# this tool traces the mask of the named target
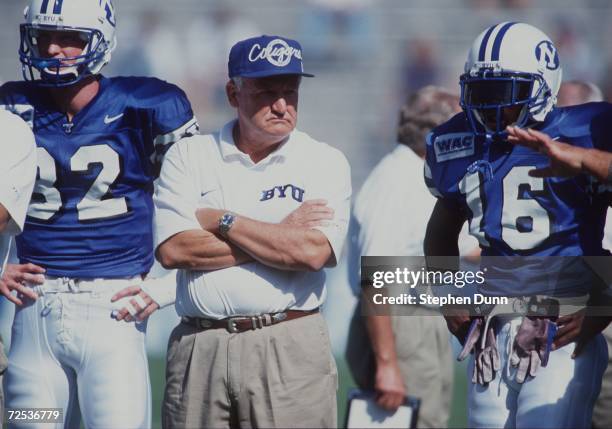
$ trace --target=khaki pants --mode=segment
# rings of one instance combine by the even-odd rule
[[[450,404],[452,397],[453,369],[454,369],[449,333],[443,317],[433,310],[419,306],[410,306],[402,309],[402,316],[395,316],[391,318],[399,364],[408,395],[421,398],[421,405],[417,427],[422,428],[438,428],[447,426],[450,412]],[[359,304],[352,319],[348,339],[346,357],[353,376],[359,387],[363,389],[372,389],[374,385],[375,361]]]
[[[336,427],[337,411],[336,406],[337,370],[332,356],[327,328],[321,314],[315,314],[256,330],[233,334],[223,329],[202,330],[180,323],[170,336],[167,360],[166,383],[162,414],[163,428],[194,428],[307,427],[311,428]]]

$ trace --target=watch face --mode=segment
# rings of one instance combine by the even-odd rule
[[[219,223],[219,232],[223,235],[227,234],[227,233],[234,223],[235,217],[232,213],[226,213],[220,218]]]

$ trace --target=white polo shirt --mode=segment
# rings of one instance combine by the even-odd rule
[[[0,109],[0,130],[2,134],[0,141],[0,203],[9,212],[11,219],[5,231],[0,234],[0,273],[3,268],[10,249],[11,236],[21,233],[27,210],[31,197],[36,175],[37,159],[34,135],[26,123],[18,116],[5,110]]]
[[[422,179],[424,162],[411,148],[399,143],[396,148],[382,159],[369,175],[358,194],[353,209],[356,226],[352,240],[352,252],[358,253],[351,256],[357,265],[360,256],[422,256],[425,233],[429,219],[437,199],[430,194]],[[464,255],[477,248],[478,242],[469,236],[466,223],[459,238],[460,254]],[[360,293],[358,265],[354,266],[355,272],[349,273],[352,290],[356,295]]]
[[[183,230],[201,229],[194,212],[201,207],[223,209],[263,222],[278,223],[306,200],[324,198],[335,212],[334,221],[323,227],[317,227],[328,238],[337,261],[340,256],[348,227],[351,191],[350,168],[344,155],[337,149],[313,139],[303,132],[295,130],[284,144],[257,164],[235,146],[231,132],[236,121],[231,121],[217,133],[187,138],[175,144],[166,154],[154,200],[156,208],[156,246]],[[326,297],[324,270],[316,272],[280,270],[257,262],[253,262],[214,271],[178,270],[176,311],[181,315],[205,317],[218,319],[239,315],[252,315],[282,311],[286,309],[311,310],[321,305]]]

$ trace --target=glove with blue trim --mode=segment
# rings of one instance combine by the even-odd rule
[[[496,373],[501,367],[499,353],[497,349],[495,331],[493,326],[489,326],[490,318],[476,317],[472,319],[470,327],[463,343],[463,347],[456,360],[463,361],[470,353],[474,352],[474,367],[472,379],[472,383],[477,383],[482,385],[486,385],[494,379]]]
[[[522,383],[526,380],[527,376],[535,377],[536,373],[540,366],[544,367],[547,365],[553,342],[557,329],[556,323],[549,318],[544,317],[524,316],[513,343],[512,352],[510,358],[511,365],[518,368],[515,379],[518,383]]]

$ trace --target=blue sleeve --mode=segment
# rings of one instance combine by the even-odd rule
[[[154,167],[154,173],[156,178],[161,168],[161,163],[165,154],[172,145],[184,137],[191,136],[198,133],[199,127],[190,103],[184,91],[174,85],[155,78],[147,78],[143,85],[138,85],[138,89],[133,94],[134,102],[147,117],[149,126],[149,136],[152,146],[149,150],[153,153],[151,157]]]
[[[8,82],[0,86],[0,109],[7,110],[19,116],[33,129],[34,109],[27,95],[27,89],[24,82]]]

